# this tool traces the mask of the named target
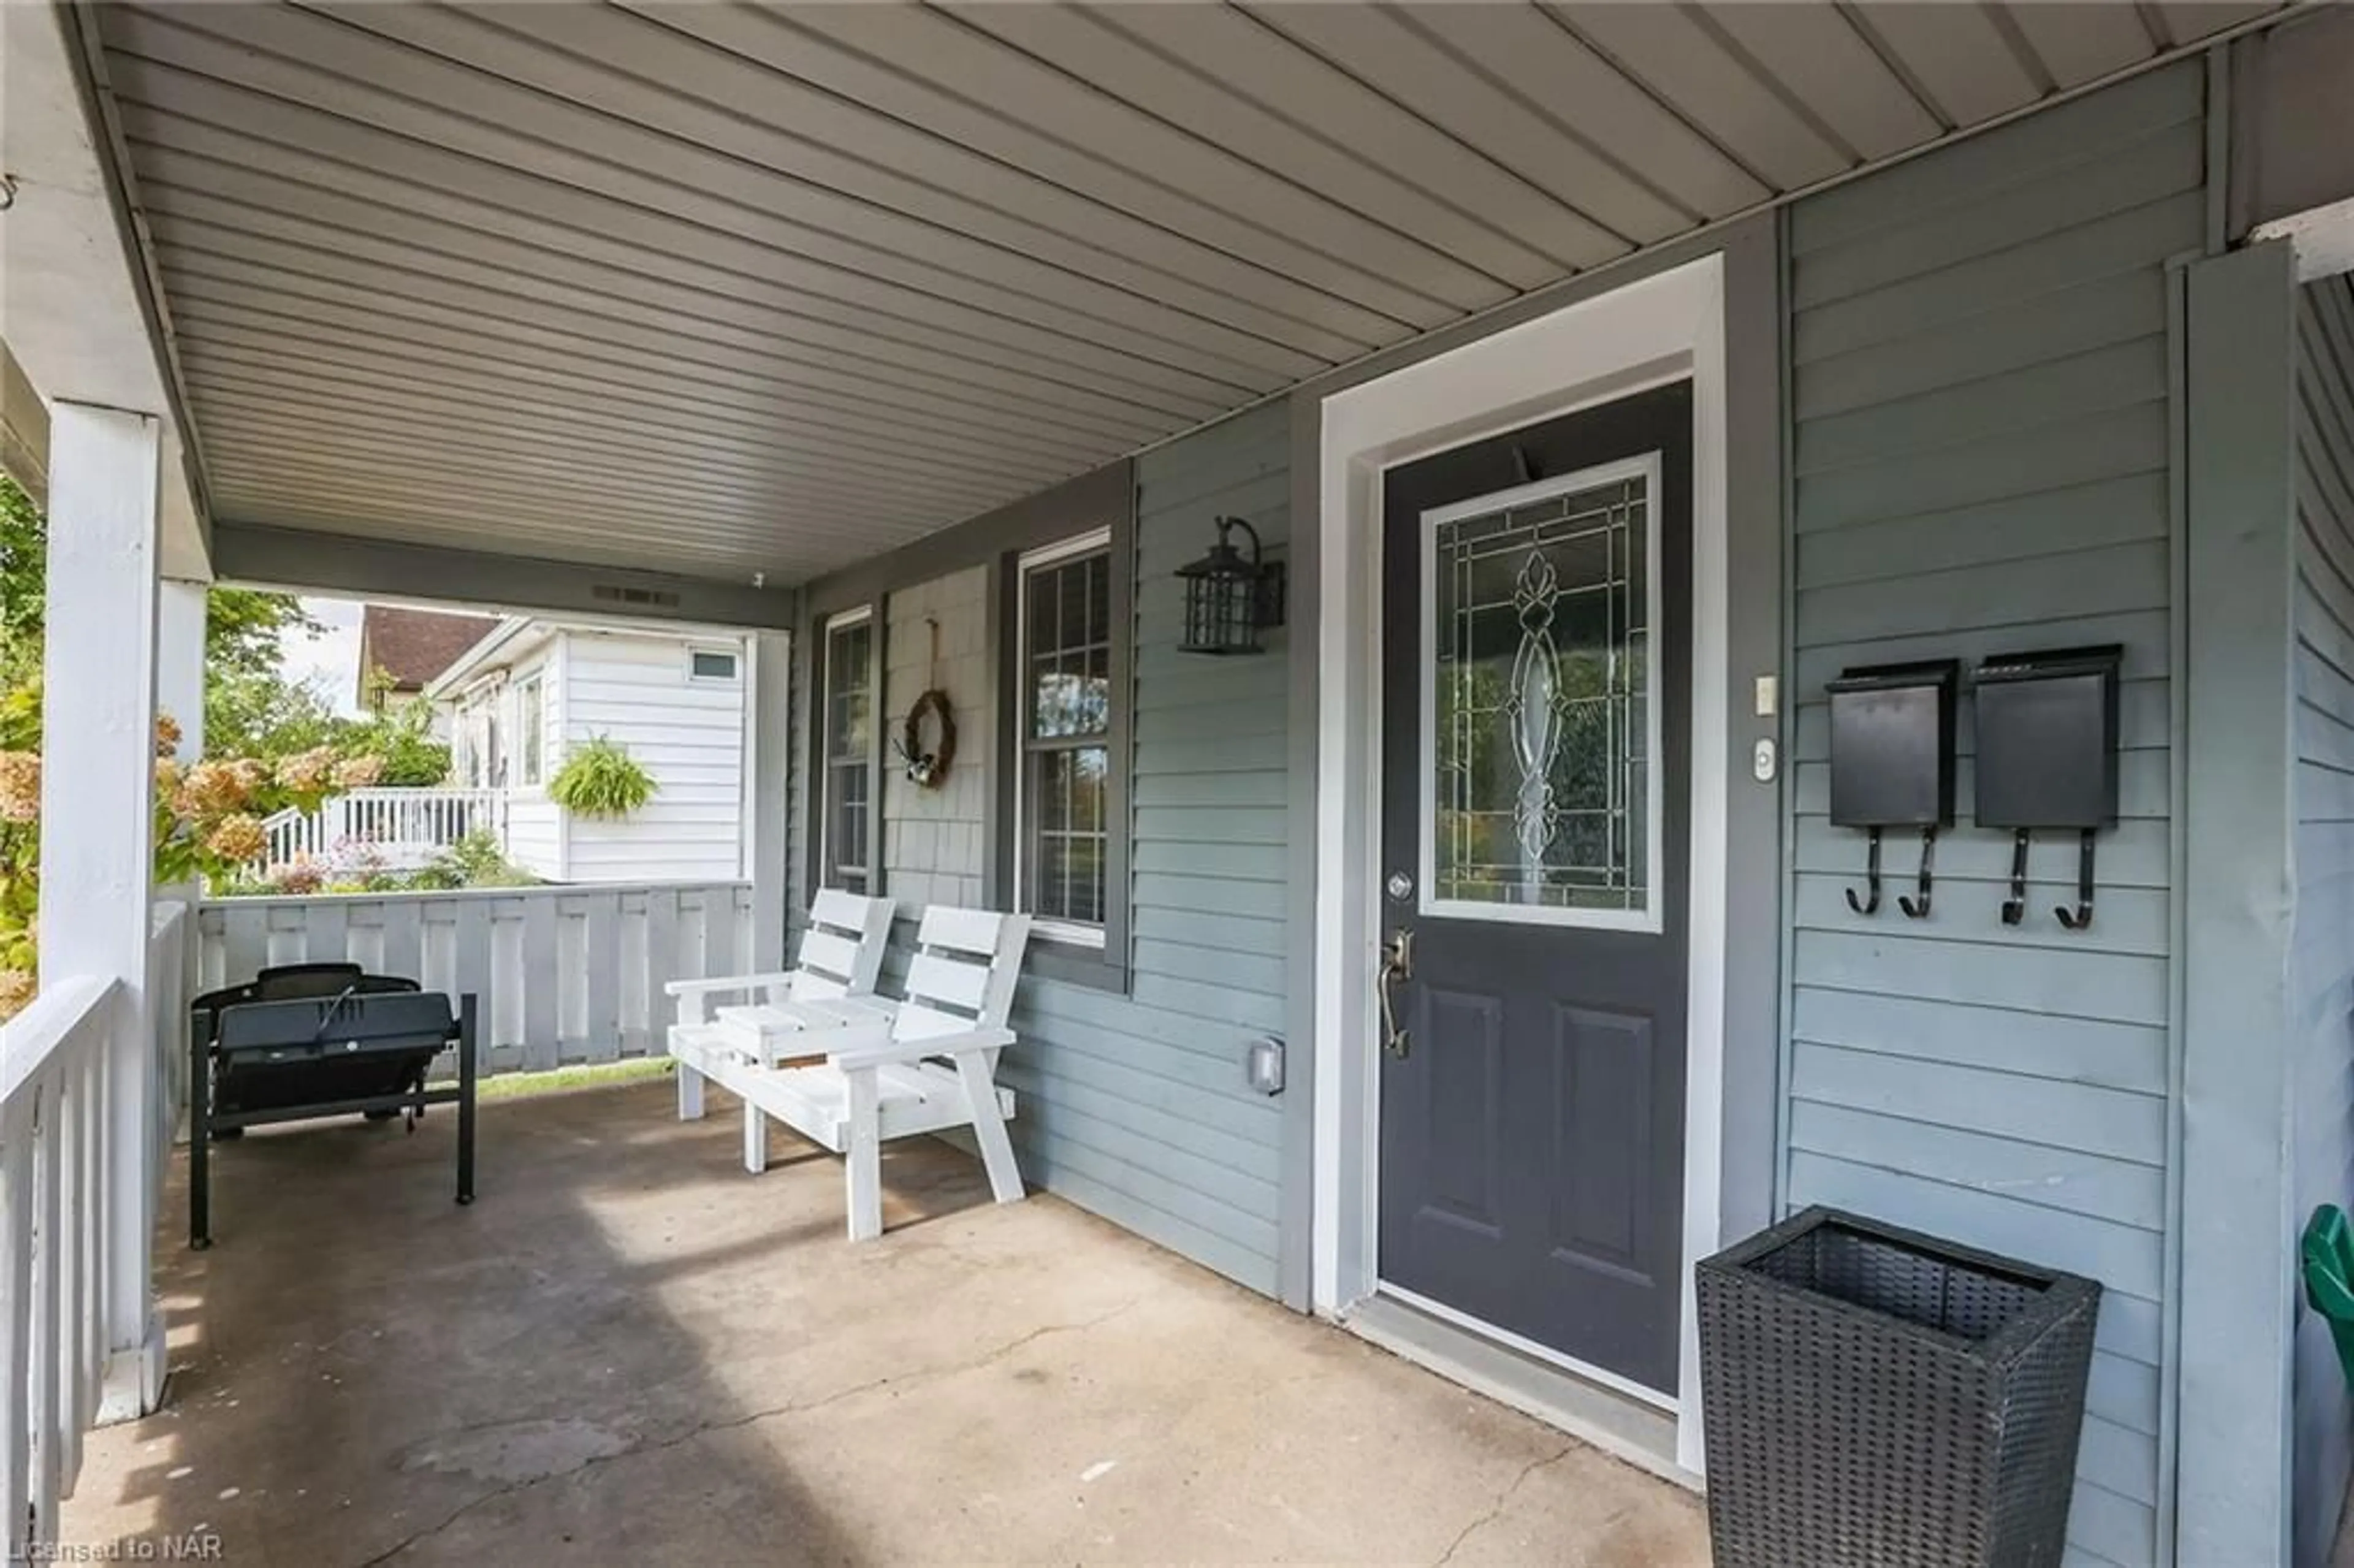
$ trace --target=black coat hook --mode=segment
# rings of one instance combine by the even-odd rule
[[[2031,831],[2021,827],[2015,833],[2009,883],[2009,895],[2002,905],[2001,918],[2005,925],[2019,925],[2024,916],[2026,895],[2026,874]]]
[[[1882,899],[1882,830],[1875,826],[1869,829],[1867,872],[1868,898],[1860,901],[1853,888],[1845,889],[1846,899],[1851,910],[1860,915],[1870,916],[1877,914]]]
[[[2056,907],[2054,913],[2062,927],[2071,931],[2082,931],[2092,924],[2094,912],[2096,829],[2084,829],[2081,835],[2077,906],[2073,912],[2064,906]]]
[[[1932,824],[1923,827],[1921,858],[1917,874],[1917,898],[1900,895],[1898,902],[1903,913],[1912,919],[1925,919],[1931,912],[1934,853],[1938,828]]]

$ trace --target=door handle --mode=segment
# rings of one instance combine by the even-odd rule
[[[1410,1034],[1397,1024],[1394,991],[1395,982],[1412,979],[1413,932],[1401,926],[1383,946],[1377,980],[1377,991],[1384,1033],[1384,1048],[1391,1056],[1403,1059],[1410,1053]]]

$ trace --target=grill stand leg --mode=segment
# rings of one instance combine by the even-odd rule
[[[208,1031],[193,1023],[190,1029],[190,1102],[189,1161],[190,1245],[193,1250],[207,1250],[211,1245],[209,1227],[210,1195],[209,1154],[213,1135],[210,1040]]]

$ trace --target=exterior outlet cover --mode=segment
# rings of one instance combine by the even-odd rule
[[[1271,1096],[1278,1094],[1284,1089],[1284,1043],[1279,1039],[1266,1037],[1253,1042],[1249,1046],[1246,1058],[1246,1070],[1249,1086],[1257,1092]]]

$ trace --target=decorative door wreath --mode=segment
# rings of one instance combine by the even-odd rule
[[[897,749],[908,780],[922,788],[937,788],[944,781],[955,756],[957,732],[947,694],[935,687],[922,693],[906,715]],[[937,728],[937,738],[927,747],[924,733],[928,716]]]

